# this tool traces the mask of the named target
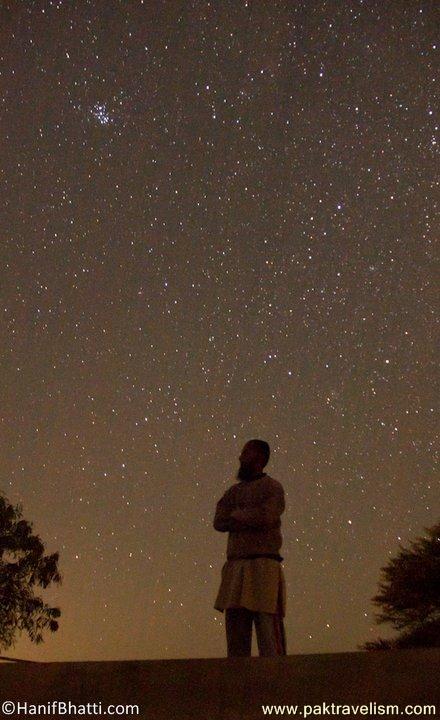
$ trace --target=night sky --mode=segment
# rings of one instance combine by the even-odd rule
[[[5,655],[43,660],[140,659],[226,656],[224,615],[213,608],[225,556],[227,535],[212,529],[216,501],[235,480],[241,448],[252,437],[268,441],[272,452],[266,471],[283,484],[287,498],[282,524],[287,600],[287,654],[352,651],[365,641],[393,635],[392,629],[374,623],[372,597],[378,590],[381,566],[439,519],[438,478],[435,474],[437,373],[435,354],[437,293],[434,272],[439,149],[436,86],[440,11],[436,1],[243,0],[22,1],[1,4],[1,408],[1,491],[22,509],[50,552],[59,551],[63,584],[41,592],[46,601],[61,607],[60,629],[37,647],[25,636]]]

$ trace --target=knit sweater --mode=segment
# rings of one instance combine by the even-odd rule
[[[285,500],[283,487],[280,482],[265,473],[261,476],[249,481],[241,481],[231,486],[217,503],[213,527],[220,532],[229,532],[227,547],[227,559],[241,558],[254,554],[277,554],[282,545],[281,524],[281,515],[285,508]]]

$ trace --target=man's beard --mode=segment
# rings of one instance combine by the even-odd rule
[[[258,474],[256,470],[251,466],[241,463],[236,477],[241,481],[247,481],[251,480]]]

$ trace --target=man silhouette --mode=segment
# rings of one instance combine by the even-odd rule
[[[245,443],[240,456],[240,465],[237,475],[238,482],[231,486],[217,503],[213,527],[220,532],[229,532],[227,546],[227,559],[222,568],[222,578],[214,607],[225,614],[225,621],[228,657],[251,655],[252,629],[254,622],[260,656],[286,655],[286,641],[284,623],[286,600],[286,585],[281,563],[283,559],[278,552],[282,545],[281,516],[285,508],[283,485],[263,471],[269,459],[270,451],[268,443],[263,440],[253,439]]]

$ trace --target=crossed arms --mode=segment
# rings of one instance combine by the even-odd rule
[[[241,508],[236,505],[231,494],[231,487],[218,502],[216,508],[215,516],[213,524],[214,528],[220,532],[233,532],[247,530],[262,530],[279,526],[280,517],[285,508],[284,492],[281,488],[274,488],[261,504],[253,507]]]

